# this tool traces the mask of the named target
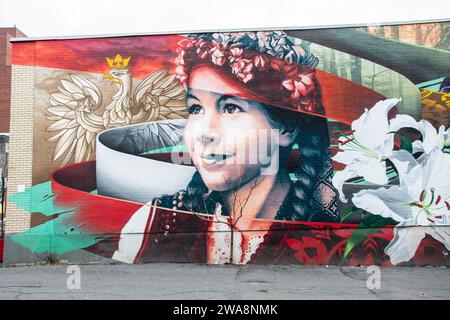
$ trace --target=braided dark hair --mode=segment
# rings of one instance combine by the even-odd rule
[[[339,221],[339,217],[337,205],[337,191],[332,184],[332,177],[333,173],[331,156],[329,148],[330,142],[327,122],[326,118],[319,117],[301,113],[295,113],[289,110],[284,110],[270,105],[266,105],[266,117],[273,127],[281,126],[287,131],[298,130],[296,140],[290,147],[285,150],[280,150],[280,160],[287,159],[291,152],[294,145],[297,144],[300,155],[299,165],[295,173],[295,181],[292,187],[294,199],[290,199],[292,210],[282,210],[277,213],[276,220],[290,220],[324,222],[335,222]],[[318,108],[323,110],[323,106],[320,101]],[[320,84],[316,83],[317,90],[320,91]],[[280,162],[281,166],[287,166],[287,163]]]
[[[294,220],[324,222],[335,222],[339,221],[339,216],[337,210],[337,193],[332,184],[332,163],[330,153],[328,149],[330,145],[326,119],[305,115],[301,117],[303,123],[301,132],[297,136],[296,142],[298,146],[300,154],[300,162],[295,174],[296,181],[293,186],[296,199],[292,202],[293,212],[281,212],[276,218],[280,220]]]

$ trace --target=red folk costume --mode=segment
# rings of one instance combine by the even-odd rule
[[[264,231],[251,231],[241,232],[236,228],[232,234],[229,226],[220,222],[227,221],[231,224],[231,219],[223,216],[200,215],[178,210],[170,210],[152,205],[146,205],[136,212],[122,231],[118,247],[111,258],[124,262],[133,263],[164,262],[186,262],[219,264],[232,262],[238,264],[341,264],[346,242],[352,233],[354,225],[331,223],[315,223],[287,221],[259,220],[257,224]],[[362,248],[354,251],[352,259],[348,262],[354,264],[389,264],[389,259],[382,251],[392,237],[391,229],[379,231],[366,240],[367,244]],[[249,233],[250,240],[246,245],[242,245],[242,233]],[[173,195],[173,199],[178,198],[180,193]],[[145,229],[135,229],[145,225]],[[231,234],[235,240],[231,243]],[[175,200],[176,206],[181,202]],[[233,259],[230,258],[233,251]]]

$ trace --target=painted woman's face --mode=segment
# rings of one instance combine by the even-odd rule
[[[277,137],[278,131],[271,127],[264,112],[265,107],[259,103],[238,98],[234,96],[191,88],[188,92],[187,103],[190,115],[185,128],[184,138],[191,157],[204,182],[208,188],[217,191],[224,191],[241,186],[259,176],[264,168],[275,165],[273,160],[279,155]],[[201,81],[211,81],[209,74],[201,73],[194,78],[196,88],[203,87]],[[231,92],[233,88],[227,88],[228,84],[224,82],[219,85],[224,92]]]

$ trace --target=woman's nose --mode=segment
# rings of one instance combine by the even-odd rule
[[[200,138],[200,139],[203,145],[204,144],[211,144],[215,142],[217,142],[216,136],[215,138],[214,136],[209,134],[205,134],[203,133]]]
[[[205,145],[212,144],[218,144],[220,140],[220,133],[216,130],[218,129],[208,128],[203,128],[198,137],[199,142],[200,142]]]
[[[199,137],[202,144],[210,144],[214,143],[216,144],[219,142],[220,138],[220,119],[214,114],[208,114],[203,118],[202,129],[201,133]]]

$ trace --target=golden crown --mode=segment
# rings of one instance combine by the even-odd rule
[[[115,69],[126,69],[131,58],[132,57],[130,57],[123,59],[120,54],[117,54],[114,59],[107,57],[106,56],[106,60],[110,68]]]

